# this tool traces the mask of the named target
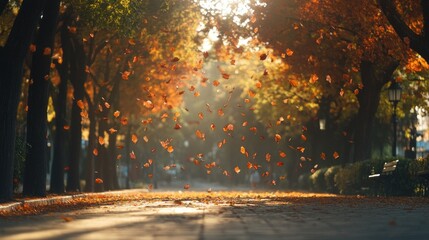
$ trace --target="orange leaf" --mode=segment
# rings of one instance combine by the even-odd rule
[[[246,150],[244,146],[241,146],[240,148],[240,152],[243,154],[247,153],[246,152]]]
[[[285,158],[286,157],[286,153],[282,151],[280,151],[279,154],[280,157]]]
[[[81,109],[83,110],[84,108],[84,102],[82,100],[78,100],[77,102],[77,106]]]
[[[257,89],[258,88],[261,88],[262,87],[262,83],[259,81],[257,81],[255,85]]]
[[[266,153],[265,158],[267,162],[270,162],[271,160],[271,154],[270,153]]]
[[[177,57],[175,57],[171,59],[171,62],[178,62],[180,59]]]
[[[115,111],[113,114],[114,117],[116,118],[120,116],[120,111]]]
[[[174,129],[176,129],[177,130],[182,128],[182,126],[181,125],[176,123]]]
[[[98,149],[96,148],[93,149],[93,154],[94,156],[98,156]]]
[[[136,158],[136,156],[134,152],[132,151],[130,154],[130,158],[133,160],[137,159]]]
[[[323,151],[320,155],[320,157],[323,161],[324,160],[326,159],[326,155]]]
[[[301,138],[303,141],[307,141],[307,137],[306,136],[302,134],[301,137]]]
[[[338,152],[335,151],[333,154],[334,159],[338,159],[340,157]]]
[[[222,77],[225,79],[229,79],[230,77],[230,75],[226,73],[222,73]]]
[[[136,134],[132,134],[131,139],[134,144],[136,144],[138,142],[138,138]]]
[[[100,178],[96,178],[95,181],[95,183],[100,184],[104,183],[102,182],[104,181]]]
[[[277,167],[278,165],[279,167],[284,165],[284,163],[280,161],[276,163]]]
[[[211,130],[214,131],[216,127],[215,124],[212,123],[210,126]]]
[[[294,52],[292,52],[294,51],[288,48],[286,50],[286,55],[288,56],[292,56]]]
[[[237,174],[240,173],[241,170],[240,169],[237,165],[234,169],[234,170]]]
[[[153,105],[152,101],[148,100],[144,102],[143,103],[143,104],[146,108],[151,109],[155,108],[154,107],[154,103]]]
[[[144,136],[143,139],[145,142],[148,142],[149,140],[147,136]]]
[[[168,146],[167,151],[170,153],[172,153],[174,150],[173,146]]]
[[[98,138],[99,142],[99,144],[102,145],[104,145],[105,142],[103,137],[101,136],[99,136],[99,140]]]
[[[216,86],[220,85],[220,82],[218,80],[214,80],[213,82],[213,86],[218,87]]]
[[[267,58],[267,54],[264,53],[260,55],[260,60],[262,61],[266,59]]]
[[[223,109],[222,108],[218,110],[218,114],[219,116],[223,116],[224,114]]]
[[[185,190],[187,190],[191,187],[190,186],[189,184],[185,184],[184,187]]]
[[[279,134],[275,134],[275,140],[277,143],[280,142],[280,141],[282,138]]]

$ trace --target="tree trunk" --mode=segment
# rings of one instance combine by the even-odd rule
[[[94,149],[96,145],[96,122],[95,109],[95,105],[91,103],[91,99],[87,96],[86,96],[88,103],[89,109],[88,107],[89,112],[88,114],[90,123],[89,128],[88,145],[86,161],[86,166],[85,187],[84,191],[87,192],[93,192],[94,190],[95,174],[94,176],[95,167],[94,163],[95,159],[93,152]],[[95,95],[95,90],[94,93]]]
[[[374,63],[367,61],[361,61],[361,76],[364,87],[358,96],[359,106],[358,113],[355,120],[352,124],[354,124],[354,138],[353,161],[360,161],[369,159],[371,156],[371,145],[372,140],[373,124],[376,112],[378,108],[380,99],[381,88],[390,80],[393,73],[398,65],[396,63],[392,64],[381,71],[376,71],[378,70]]]
[[[39,30],[36,45],[36,51],[33,57],[31,69],[31,78],[32,83],[29,87],[27,122],[27,137],[28,145],[27,156],[25,164],[23,188],[23,194],[27,196],[46,196],[47,151],[47,110],[49,91],[48,93],[49,84],[50,66],[55,34],[55,30],[59,11],[60,0],[55,0],[46,4]],[[52,51],[46,52],[47,48]]]
[[[85,62],[85,54],[82,40],[75,36],[70,36],[73,46],[70,61],[70,79],[72,83],[74,91],[73,97],[74,96],[71,115],[71,125],[70,129],[71,133],[70,146],[69,173],[68,174],[66,191],[80,191],[80,163],[82,148],[81,149],[82,133],[82,118],[81,114],[82,110],[77,103],[84,100],[84,82],[86,81]]]
[[[425,0],[420,0],[420,2],[423,18],[423,30],[420,35],[416,33],[404,22],[402,17],[397,10],[395,6],[395,2],[390,0],[378,0],[379,6],[398,35],[403,41],[407,40],[411,49],[412,49],[422,56],[429,63],[429,1]]]
[[[67,115],[67,99],[68,83],[70,76],[69,70],[70,68],[71,42],[69,38],[69,32],[68,27],[71,23],[71,17],[69,12],[66,12],[63,18],[63,24],[61,28],[61,44],[63,52],[62,63],[57,65],[58,72],[60,76],[61,81],[58,87],[58,91],[57,98],[55,102],[55,109],[56,115],[55,119],[56,129],[54,147],[54,157],[52,165],[51,183],[51,187],[50,191],[54,193],[64,193],[65,189],[64,181],[65,165],[67,159],[68,161],[68,154],[66,154],[68,149],[67,144],[69,138],[68,129],[65,129],[67,123],[66,119]]]
[[[13,196],[13,165],[15,154],[15,139],[16,135],[15,131],[16,123],[17,106],[18,106],[21,89],[23,62],[26,55],[35,29],[40,19],[45,0],[25,0],[22,4],[6,43],[0,52],[0,106],[0,132],[2,136],[0,139],[0,201],[10,200]]]

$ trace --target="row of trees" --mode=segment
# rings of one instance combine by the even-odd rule
[[[66,191],[80,191],[81,159],[85,159],[85,191],[98,191],[117,189],[117,159],[129,160],[136,157],[128,146],[123,156],[119,153],[118,134],[127,132],[127,142],[149,141],[148,128],[155,128],[154,135],[160,135],[159,130],[169,119],[175,130],[182,128],[181,115],[198,114],[199,124],[206,122],[206,132],[225,126],[223,132],[233,139],[228,122],[247,127],[248,121],[209,121],[200,110],[191,111],[182,105],[182,97],[190,93],[194,99],[205,91],[197,89],[211,84],[213,88],[206,93],[209,97],[193,104],[209,112],[218,111],[218,116],[239,114],[233,107],[252,106],[241,112],[240,118],[252,114],[258,119],[251,127],[251,134],[234,139],[225,158],[252,157],[240,142],[253,135],[257,137],[247,148],[261,146],[258,141],[267,133],[278,144],[273,148],[269,143],[253,154],[253,161],[263,155],[271,170],[275,167],[267,152],[283,145],[295,152],[297,158],[313,162],[311,168],[317,168],[314,159],[325,159],[328,153],[337,158],[350,155],[353,161],[368,159],[372,151],[367,139],[372,139],[373,126],[379,104],[386,105],[382,91],[392,79],[407,84],[407,102],[402,110],[405,115],[416,106],[428,108],[423,95],[414,94],[428,89],[426,81],[406,82],[407,78],[421,79],[428,66],[429,55],[427,31],[429,27],[429,5],[423,0],[419,2],[397,1],[368,1],[353,3],[343,0],[309,1],[254,1],[245,13],[238,11],[240,3],[231,3],[231,13],[217,12],[215,8],[206,9],[197,1],[160,1],[156,0],[107,2],[96,0],[83,3],[79,1],[49,1],[39,0],[4,1],[0,5],[5,32],[0,55],[0,132],[4,135],[0,139],[0,200],[10,200],[13,196],[13,181],[17,120],[26,114],[26,154],[22,193],[29,196],[46,196],[46,188],[48,119],[46,112],[51,98],[55,109],[54,140],[54,153],[51,172],[50,192],[59,193]],[[207,140],[199,127],[195,137],[207,146],[199,146],[196,152],[209,151],[213,145],[220,147],[227,141]],[[325,136],[320,136],[313,123],[322,115],[329,116],[331,127]],[[171,142],[173,138],[153,137],[170,153],[174,151]],[[88,130],[88,143],[86,155],[81,156],[82,129]],[[235,170],[237,175],[246,164],[236,164],[225,167],[224,176]],[[201,48],[212,33],[213,48],[207,52]],[[210,70],[205,62],[217,61],[218,67]],[[244,104],[240,102],[235,93],[243,91]],[[325,138],[335,139],[335,146],[326,144]],[[155,117],[161,119],[157,129],[153,122]],[[132,119],[138,119],[138,128],[130,124]],[[224,93],[220,101],[216,93],[219,89]],[[176,139],[185,139],[185,134],[179,136],[176,130]],[[385,117],[389,112],[384,110],[379,118]],[[64,185],[65,167],[68,174]],[[249,159],[247,167],[254,167]],[[146,152],[157,151],[154,147]],[[290,140],[292,136],[301,140]],[[211,97],[215,102],[209,104]]]

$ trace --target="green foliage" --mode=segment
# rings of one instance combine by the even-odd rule
[[[335,178],[336,174],[340,171],[341,167],[339,166],[331,166],[325,171],[324,176],[325,183],[326,187],[326,191],[332,193],[338,193],[338,189],[336,185]]]
[[[321,168],[314,172],[310,177],[311,188],[315,191],[319,192],[323,192],[326,191],[326,187],[325,176],[324,176],[327,170],[327,168]]]
[[[139,29],[141,29],[144,22],[144,18],[148,16],[148,8],[150,1],[146,0],[122,0],[118,1],[114,0],[91,0],[87,1],[77,0],[71,0],[71,4],[79,14],[80,22],[92,30],[104,30],[117,33],[126,36],[133,36],[139,33]]]
[[[429,166],[429,162],[428,158],[422,158],[417,160],[405,159],[400,159],[396,169],[391,175],[378,177],[373,179],[368,178],[372,171],[375,173],[381,173],[384,163],[393,160],[390,158],[376,159],[354,163],[345,167],[338,166],[334,166],[327,168],[317,170],[314,174],[305,173],[299,177],[298,187],[302,189],[323,192],[346,194],[365,194],[385,196],[420,196],[424,193],[420,185],[421,183],[417,174],[420,171],[427,170]]]

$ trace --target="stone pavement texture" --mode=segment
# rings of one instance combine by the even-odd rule
[[[259,193],[239,192],[234,195],[224,192],[201,193],[205,198],[192,197],[197,193],[177,192],[145,193],[154,195],[142,200],[118,202],[112,205],[104,205],[77,210],[67,210],[60,212],[52,212],[36,216],[0,217],[0,239],[223,239],[366,239],[429,239],[429,200],[425,198],[374,198],[331,196],[306,194],[277,197],[276,193]]]

